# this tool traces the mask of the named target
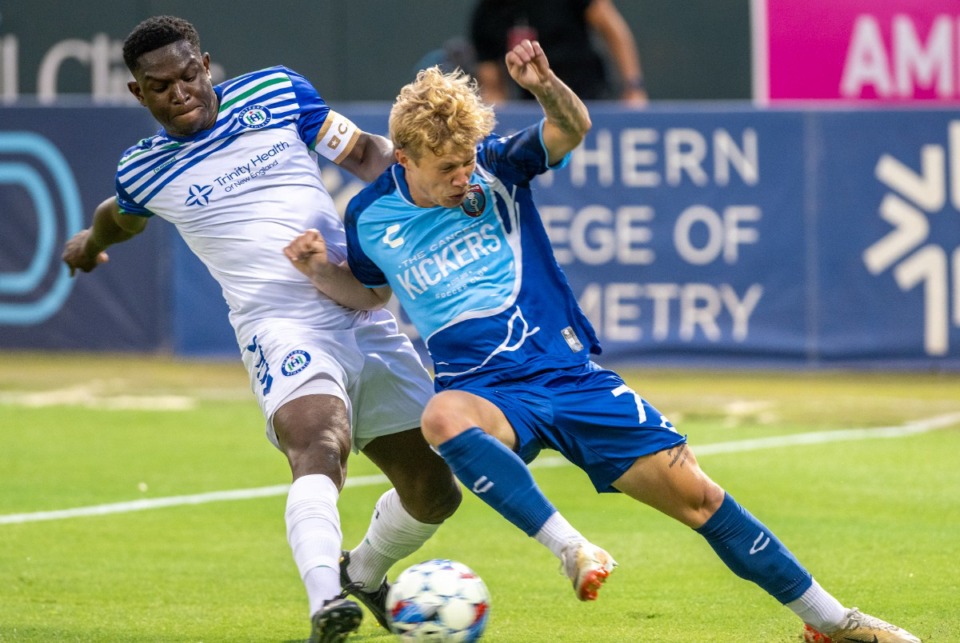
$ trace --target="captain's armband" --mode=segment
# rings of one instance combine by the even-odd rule
[[[354,123],[344,116],[334,111],[330,110],[316,138],[314,149],[320,155],[338,164],[347,157],[359,138],[361,131]]]

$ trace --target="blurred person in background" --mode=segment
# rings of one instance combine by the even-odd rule
[[[450,72],[459,69],[472,76],[476,76],[476,55],[471,42],[461,36],[455,36],[448,39],[439,47],[428,51],[415,65],[413,69],[413,78],[422,70],[435,66],[446,72]]]
[[[476,74],[484,100],[493,104],[516,98],[533,99],[532,95],[511,82],[503,61],[507,52],[524,39],[537,40],[550,57],[551,67],[582,100],[613,99],[637,107],[646,105],[648,98],[636,43],[630,28],[612,0],[478,0],[470,20],[470,37],[476,56]],[[619,75],[616,79],[609,76],[607,59],[611,60]],[[595,45],[599,39],[608,51],[601,53]]]
[[[461,490],[446,463],[428,447],[419,429],[420,415],[433,390],[429,376],[414,348],[387,310],[363,311],[343,306],[321,293],[286,261],[281,251],[294,233],[307,227],[324,230],[331,254],[346,258],[344,227],[321,178],[317,161],[321,155],[365,180],[374,179],[392,160],[392,145],[385,138],[365,133],[347,118],[331,109],[305,77],[278,65],[212,85],[209,54],[201,51],[198,32],[187,20],[159,15],[140,23],[124,41],[124,60],[134,77],[128,88],[162,127],[130,148],[121,156],[115,178],[116,194],[97,206],[91,226],[67,240],[62,257],[72,272],[88,272],[109,260],[106,248],[139,235],[153,215],[169,221],[221,285],[240,353],[266,421],[267,438],[287,456],[292,475],[285,513],[288,540],[309,600],[312,642],[342,641],[360,626],[363,611],[348,595],[363,602],[385,628],[386,573],[394,563],[416,551],[459,506]],[[380,497],[366,535],[355,549],[344,553],[337,505],[351,451],[361,451],[382,470],[393,486]]]

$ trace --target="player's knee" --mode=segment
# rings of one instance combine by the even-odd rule
[[[427,405],[422,415],[421,424],[421,429],[427,442],[435,447],[456,436],[464,430],[463,411],[457,403],[456,397],[441,392],[433,398]]]
[[[290,460],[301,460],[337,458],[341,463],[345,463],[350,451],[350,421],[342,400],[328,395],[307,395],[295,399],[282,405],[272,417],[272,423],[280,447]]]
[[[292,444],[281,444],[290,466],[294,479],[304,475],[321,474],[330,477],[341,488],[346,474],[346,464],[350,451],[349,446],[335,435],[327,434],[319,434],[309,441],[303,441]]]
[[[714,482],[705,476],[703,476],[703,481],[699,492],[694,498],[693,505],[689,508],[697,515],[693,522],[698,526],[704,524],[718,510],[722,503],[725,495],[724,490]]]

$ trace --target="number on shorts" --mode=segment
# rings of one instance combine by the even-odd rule
[[[635,401],[638,412],[638,416],[640,424],[643,424],[647,418],[643,403],[643,399],[634,391],[625,384],[614,389],[612,393],[616,398],[626,393],[628,393],[632,395]]]

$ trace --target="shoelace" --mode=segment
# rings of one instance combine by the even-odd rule
[[[341,592],[338,596],[338,598],[343,599],[347,598],[351,593],[356,592],[362,591],[364,587],[364,584],[360,582],[351,582],[344,586],[343,587]]]

